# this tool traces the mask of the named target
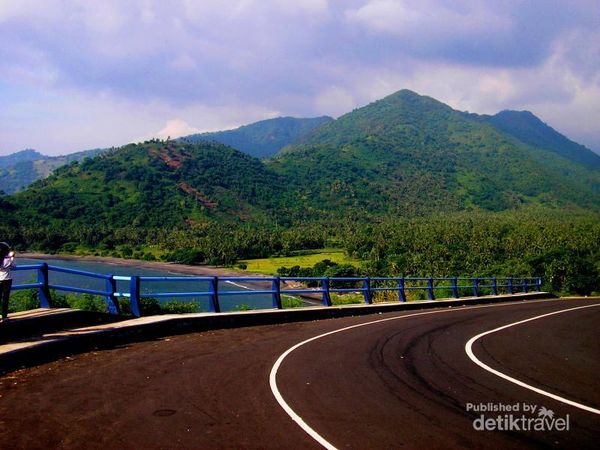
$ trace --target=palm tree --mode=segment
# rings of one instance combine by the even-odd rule
[[[552,419],[554,416],[554,411],[543,406],[539,409],[538,414],[538,416],[543,418],[547,418]]]

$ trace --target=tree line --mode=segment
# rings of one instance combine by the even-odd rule
[[[161,260],[190,264],[234,265],[238,260],[291,255],[296,251],[325,248],[341,248],[361,262],[355,274],[374,276],[542,276],[544,281],[544,288],[556,292],[587,294],[600,291],[600,220],[597,214],[579,212],[566,215],[562,210],[534,209],[496,213],[466,212],[408,219],[385,217],[370,223],[346,220],[299,223],[292,226],[263,225],[205,224],[201,226],[162,228],[123,227],[113,228],[72,223],[59,226],[48,224],[11,225],[8,221],[0,225],[0,235],[18,248],[48,253],[74,253]],[[326,265],[310,273],[318,276],[339,270]]]

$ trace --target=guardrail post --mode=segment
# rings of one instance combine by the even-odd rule
[[[323,305],[328,306],[332,306],[331,298],[330,297],[329,284],[329,280],[327,277],[323,278],[322,279],[322,295],[323,295],[322,299]]]
[[[112,275],[109,276],[111,277],[105,280],[105,285],[107,293],[105,298],[108,308],[109,313],[114,314],[120,314],[120,310],[118,302],[117,303],[115,295],[116,289],[116,282]]]
[[[460,298],[459,297],[457,282],[457,277],[453,277],[452,279],[452,283],[453,297],[456,299]]]
[[[280,277],[275,277],[272,282],[272,290],[273,294],[272,295],[273,307],[278,309],[282,309],[281,293],[280,282]]]
[[[526,293],[528,292],[528,280],[527,278],[523,278],[523,292]]]
[[[210,281],[210,293],[211,293],[209,301],[209,308],[210,312],[220,313],[220,307],[218,295],[218,277],[212,277]]]
[[[404,277],[401,277],[399,281],[399,301],[402,302],[406,302],[405,287],[405,281]]]
[[[130,306],[131,312],[135,317],[140,317],[141,315],[139,307],[140,293],[140,281],[139,276],[132,275],[130,281]]]
[[[366,304],[372,304],[372,296],[370,284],[370,278],[366,276],[363,281],[364,299]]]
[[[40,306],[43,308],[50,308],[51,296],[49,289],[48,264],[43,262],[38,270],[38,275],[39,293]]]
[[[508,293],[510,294],[514,294],[513,278],[511,275],[508,279]]]
[[[495,276],[492,280],[492,292],[494,296],[496,296],[498,295],[497,284],[497,279]]]
[[[479,279],[477,278],[473,278],[473,292],[475,297],[478,297],[479,295]]]
[[[433,300],[435,299],[433,285],[433,278],[431,277],[429,277],[427,282],[428,296],[429,300]]]

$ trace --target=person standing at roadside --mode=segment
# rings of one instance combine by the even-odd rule
[[[11,250],[9,245],[5,242],[0,242],[0,297],[2,320],[7,320],[10,293],[12,285],[12,279],[11,270],[15,267],[14,258],[15,252]]]

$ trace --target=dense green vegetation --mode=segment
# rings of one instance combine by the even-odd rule
[[[110,151],[96,158],[73,163],[58,169],[49,178],[36,182],[27,190],[17,194],[8,200],[15,213],[12,220],[21,224],[34,223],[36,227],[68,228],[70,232],[89,233],[90,227],[110,230],[122,227],[144,227],[201,226],[208,220],[235,221],[245,220],[260,221],[273,209],[276,194],[283,184],[281,178],[265,169],[259,160],[220,144],[207,143],[190,146],[172,143],[149,142],[143,145],[129,145],[117,150]]]
[[[320,127],[297,144],[285,148],[275,160],[269,162],[268,167],[290,179],[302,180],[294,188],[294,196],[302,205],[306,216],[344,210],[358,219],[385,212],[404,217],[443,211],[451,212],[466,209],[496,211],[515,209],[528,204],[539,204],[553,208],[574,205],[598,211],[600,206],[600,171],[576,163],[554,152],[529,145],[501,132],[489,123],[457,111],[433,99],[420,96],[410,91],[402,91],[354,111]]]
[[[231,130],[196,134],[184,137],[180,140],[187,142],[207,142],[216,141],[232,147],[257,158],[264,158],[273,156],[284,147],[307,135],[316,128],[333,120],[328,116],[313,118],[304,118],[282,117],[260,121]]]
[[[193,264],[234,264],[241,260],[287,255],[308,249],[339,248],[361,263],[357,270],[343,265],[310,267],[312,275],[354,270],[356,274],[434,276],[543,275],[546,288],[561,292],[589,293],[600,290],[600,171],[592,164],[581,164],[561,150],[550,127],[536,127],[537,138],[520,137],[515,124],[505,133],[487,118],[458,112],[433,99],[402,91],[322,125],[265,162],[217,142],[155,141],[114,149],[96,157],[59,168],[47,179],[36,182],[25,191],[0,199],[4,219],[0,224],[0,235],[21,249],[92,254],[175,261]],[[279,273],[296,270],[293,263]]]
[[[58,308],[71,308],[104,313],[108,313],[108,308],[105,299],[96,295],[87,294],[59,293],[53,290],[51,293],[51,306]],[[139,308],[142,315],[173,314],[202,312],[198,303],[192,301],[188,302],[172,300],[161,304],[156,298],[142,298],[139,302]],[[40,304],[38,296],[38,291],[36,289],[13,292],[9,300],[9,312],[11,313],[39,308]],[[131,315],[131,313],[129,301],[121,299],[120,304],[121,314]]]
[[[416,218],[385,218],[373,223],[358,224],[351,221],[302,224],[289,228],[266,226],[241,227],[215,224],[202,228],[178,229],[162,229],[123,228],[88,234],[90,241],[88,248],[78,247],[79,251],[101,255],[153,259],[155,253],[159,259],[196,264],[216,264],[233,265],[236,261],[291,253],[296,250],[337,246],[344,249],[348,257],[360,261],[353,273],[357,275],[384,276],[511,276],[543,276],[545,288],[553,291],[586,294],[600,291],[600,215],[591,213],[551,211],[539,207],[518,212],[488,213],[458,213]],[[81,236],[66,230],[31,227],[27,236],[18,230],[1,227],[0,232],[20,247],[47,252],[70,252],[76,249],[75,245]],[[303,269],[289,265],[278,273],[302,276],[333,276],[353,267],[345,264],[332,265],[328,263]],[[158,250],[148,258],[147,245]]]
[[[386,220],[376,224],[349,225],[335,238],[342,242],[348,255],[361,260],[362,264],[358,271],[347,265],[338,265],[327,262],[317,264],[311,268],[289,267],[279,269],[278,273],[283,276],[350,276],[359,275],[382,276],[437,276],[441,277],[462,276],[542,276],[545,288],[554,292],[588,294],[600,291],[600,216],[588,214],[573,214],[567,219],[561,214],[538,209],[522,212],[441,215],[424,218]]]

